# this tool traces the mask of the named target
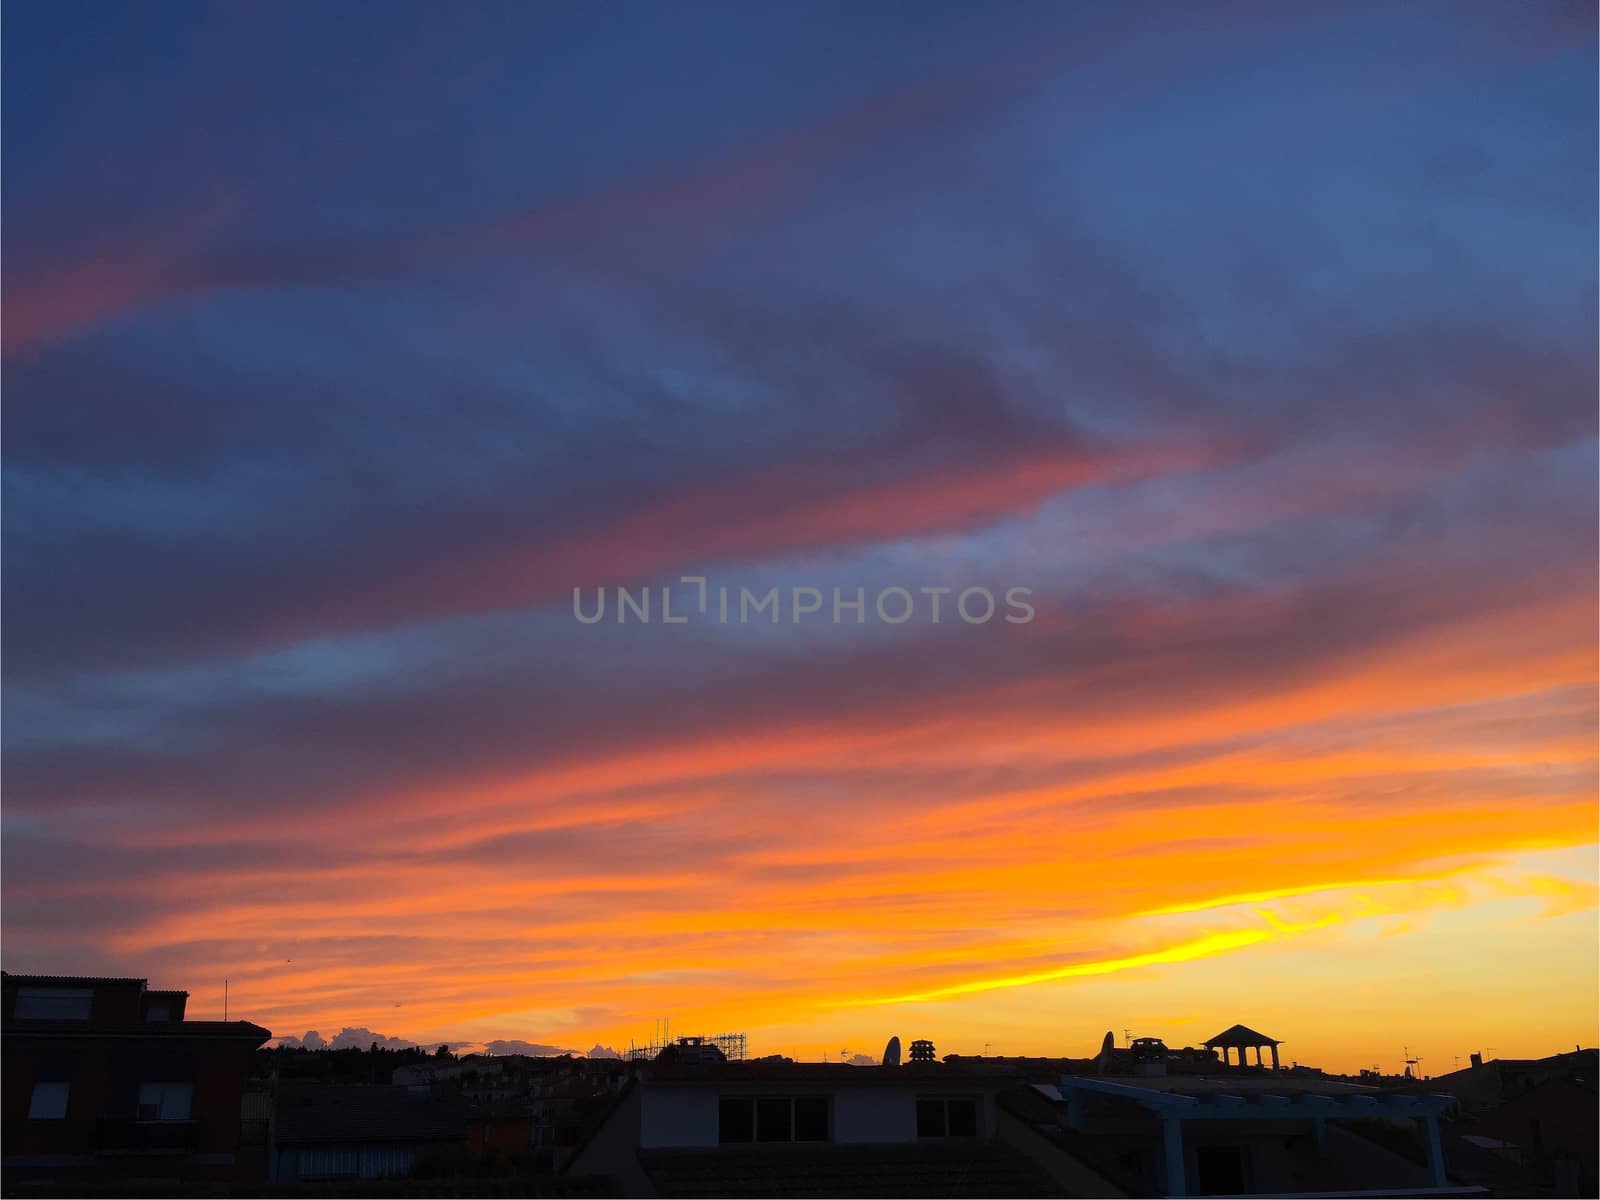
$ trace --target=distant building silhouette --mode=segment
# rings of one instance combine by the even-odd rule
[[[663,1047],[655,1056],[653,1061],[664,1064],[698,1064],[727,1062],[728,1058],[723,1049],[713,1040],[698,1036],[681,1036],[674,1042]]]
[[[664,1027],[659,1027],[645,1044],[630,1044],[621,1057],[629,1061],[651,1061],[657,1058],[667,1049],[675,1047],[706,1045],[714,1048],[728,1061],[744,1061],[747,1056],[747,1038],[743,1032],[729,1032],[672,1038]]]
[[[1203,1043],[1208,1050],[1221,1050],[1223,1066],[1229,1064],[1231,1052],[1238,1051],[1238,1066],[1249,1066],[1246,1052],[1253,1048],[1256,1053],[1256,1067],[1263,1067],[1262,1049],[1270,1049],[1271,1065],[1274,1071],[1280,1069],[1278,1048],[1281,1042],[1237,1023]]]

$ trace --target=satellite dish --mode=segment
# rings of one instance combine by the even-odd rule
[[[899,1066],[901,1062],[901,1044],[898,1036],[892,1036],[886,1045],[881,1064],[886,1067],[892,1067]]]
[[[1108,1072],[1113,1056],[1115,1048],[1115,1040],[1113,1032],[1108,1031],[1105,1035],[1099,1052],[1095,1059],[1097,1073],[1104,1075]]]

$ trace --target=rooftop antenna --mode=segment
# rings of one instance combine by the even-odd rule
[[[1410,1054],[1409,1047],[1403,1047],[1403,1054],[1405,1065],[1405,1077],[1410,1078],[1420,1078],[1420,1072],[1414,1070],[1422,1060],[1419,1056],[1415,1057]]]
[[[224,986],[224,1021],[228,1021],[228,979],[225,977]]]
[[[1124,1034],[1125,1044],[1131,1045],[1131,1029],[1124,1028]]]

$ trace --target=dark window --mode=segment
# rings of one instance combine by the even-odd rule
[[[92,989],[33,987],[21,987],[18,991],[13,1012],[15,1019],[22,1020],[40,1019],[61,1020],[89,1020],[94,993]]]
[[[28,1118],[34,1120],[56,1120],[65,1118],[70,1094],[70,1083],[66,1081],[42,1081],[34,1084],[31,1095]]]
[[[749,1143],[825,1142],[830,1140],[830,1098],[826,1096],[801,1097],[722,1097],[719,1101],[719,1142],[726,1144]]]
[[[792,1140],[791,1110],[793,1102],[787,1098],[759,1098],[756,1102],[756,1141],[761,1142],[786,1142]]]
[[[1202,1195],[1238,1195],[1247,1192],[1243,1147],[1238,1146],[1200,1146],[1195,1149],[1197,1172],[1197,1192]]]
[[[722,1097],[719,1106],[719,1141],[723,1143],[747,1143],[754,1140],[753,1101],[747,1097]]]
[[[978,1112],[977,1099],[970,1097],[924,1097],[917,1100],[917,1137],[922,1138],[969,1138],[978,1136]]]
[[[145,1083],[140,1085],[137,1116],[140,1121],[188,1121],[192,1116],[192,1084],[170,1082],[166,1083]]]
[[[965,1098],[948,1099],[946,1106],[947,1113],[948,1137],[976,1137],[978,1133],[977,1122],[977,1104],[975,1099]]]
[[[793,1110],[794,1140],[798,1142],[825,1142],[829,1140],[829,1109],[827,1097],[823,1096],[796,1097]]]

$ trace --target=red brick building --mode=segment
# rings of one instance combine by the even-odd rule
[[[141,1180],[166,1184],[262,1178],[265,1154],[242,1143],[241,1096],[255,1050],[272,1035],[250,1022],[185,1021],[186,992],[149,989],[145,979],[15,975],[1,974],[0,1025],[5,1065],[3,1085],[3,1178],[8,1191],[24,1180],[62,1184]]]

